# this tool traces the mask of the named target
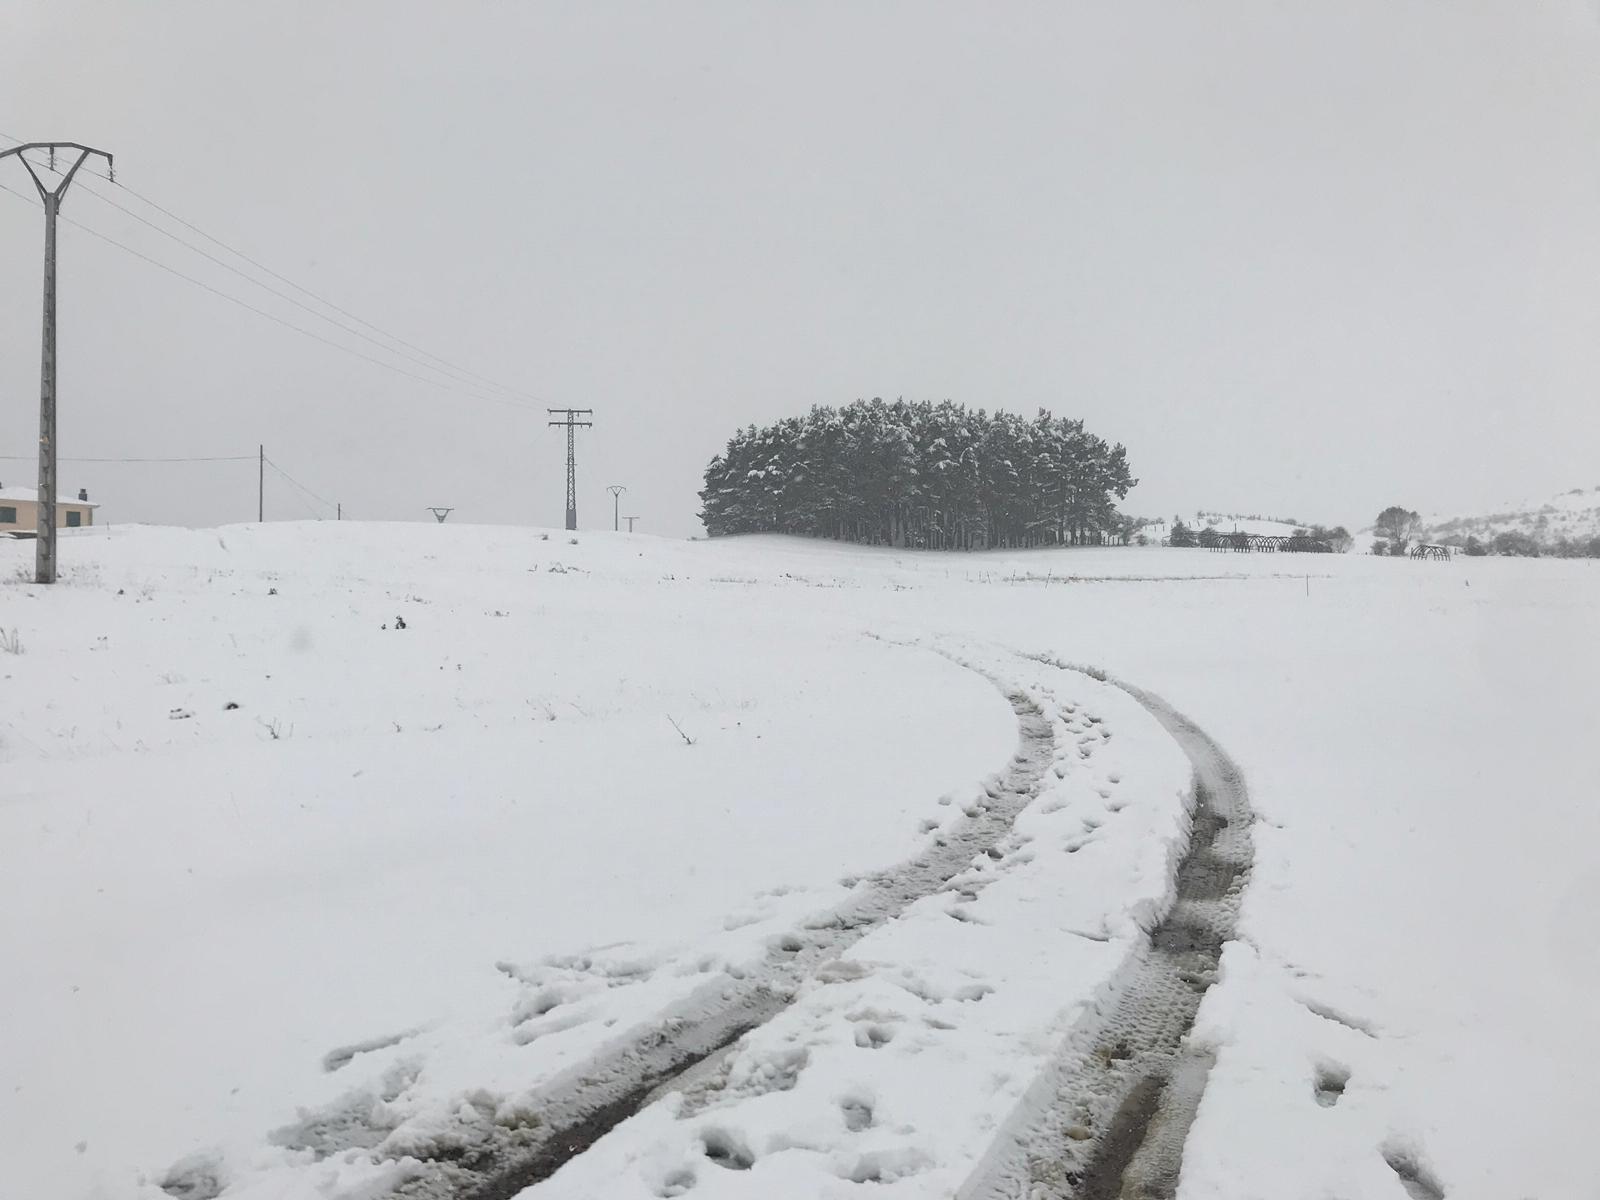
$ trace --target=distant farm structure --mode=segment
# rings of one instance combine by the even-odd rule
[[[1258,553],[1333,553],[1333,548],[1329,542],[1306,535],[1272,535],[1241,532],[1219,532],[1209,528],[1198,532],[1195,536],[1199,546],[1219,552]]]
[[[1181,518],[1174,518],[1170,526],[1164,520],[1144,523],[1134,529],[1135,541],[1142,546],[1152,544],[1176,548],[1202,548],[1220,552],[1251,553],[1344,553],[1350,548],[1353,538],[1343,526],[1299,525],[1266,518],[1239,518],[1231,528],[1220,528],[1209,520],[1203,527],[1187,525]],[[1159,530],[1163,536],[1154,536]]]

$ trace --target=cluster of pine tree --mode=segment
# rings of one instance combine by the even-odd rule
[[[1125,450],[1085,431],[1081,421],[1058,418],[1043,410],[1032,420],[1004,412],[971,411],[953,402],[888,403],[875,399],[836,407],[815,406],[806,415],[740,431],[706,468],[702,518],[710,536],[755,532],[782,532],[898,546],[942,549],[1100,542],[1125,539],[1130,523],[1114,507],[1138,481],[1130,475]]]

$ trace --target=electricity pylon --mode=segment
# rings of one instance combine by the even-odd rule
[[[576,417],[592,415],[593,410],[564,409],[548,408],[547,412],[564,414],[564,419],[548,421],[549,426],[565,426],[567,430],[566,516],[566,529],[573,532],[577,527],[575,484],[575,451],[574,430],[579,427],[592,427],[593,421],[579,421]]]
[[[70,142],[28,142],[0,153],[0,159],[15,155],[31,175],[45,210],[45,233],[39,458],[37,502],[36,583],[50,584],[56,581],[56,512],[57,490],[56,397],[56,224],[60,205],[76,173],[91,156],[104,157],[110,174],[114,158],[107,152]],[[78,157],[56,186],[48,189],[24,154],[28,150],[48,151],[51,171],[54,167],[57,151],[75,151]]]

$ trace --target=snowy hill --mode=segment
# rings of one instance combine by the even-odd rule
[[[1198,532],[1208,527],[1214,528],[1220,532],[1240,532],[1265,536],[1291,536],[1299,528],[1307,528],[1306,524],[1286,518],[1246,514],[1225,513],[1207,510],[1197,510],[1192,513],[1180,514],[1181,519],[1193,531]],[[1166,518],[1161,518],[1138,528],[1136,534],[1143,534],[1152,542],[1170,537],[1172,522]]]
[[[1575,488],[1548,499],[1509,506],[1503,511],[1472,515],[1429,515],[1424,517],[1424,537],[1430,541],[1475,537],[1487,543],[1500,533],[1522,533],[1547,546],[1561,539],[1584,541],[1600,536],[1600,485],[1589,489]]]
[[[1216,528],[1220,532],[1239,532],[1272,536],[1289,536],[1298,528],[1305,528],[1307,524],[1290,517],[1198,510],[1194,515],[1194,528],[1198,530],[1208,527]]]

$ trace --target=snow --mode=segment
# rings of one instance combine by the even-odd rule
[[[1192,532],[1197,533],[1207,528],[1213,528],[1219,532],[1238,532],[1260,536],[1288,537],[1294,535],[1296,530],[1310,527],[1305,523],[1298,523],[1264,517],[1196,510],[1192,513],[1181,514],[1180,518]],[[1161,517],[1148,522],[1134,531],[1134,535],[1142,534],[1152,541],[1163,540],[1171,536],[1171,524],[1167,518]]]
[[[1192,1035],[1217,1058],[1185,1156],[1180,1200],[1402,1196],[1401,1170],[1432,1179],[1454,1200],[1595,1196],[1583,1141],[1600,1112],[1586,1069],[1600,1054],[1590,1001],[1600,977],[1590,917],[1599,901],[1600,770],[1586,750],[1600,694],[1600,576],[1586,560],[1408,560],[1115,549],[918,555],[769,537],[683,544],[625,535],[352,523],[88,531],[64,543],[62,585],[26,585],[28,547],[0,545],[0,629],[19,631],[21,654],[0,653],[0,951],[11,968],[0,1012],[0,1122],[10,1145],[0,1195],[162,1198],[155,1183],[185,1154],[219,1166],[231,1198],[362,1194],[412,1170],[354,1148],[319,1161],[266,1135],[356,1097],[394,1149],[434,1150],[639,1026],[848,900],[854,876],[907,859],[949,832],[1018,746],[1006,688],[1029,694],[1052,717],[1051,773],[969,902],[941,891],[866,934],[715,1067],[718,1089],[662,1096],[528,1195],[658,1195],[686,1171],[696,1196],[843,1196],[869,1176],[900,1197],[948,1196],[965,1180],[1165,898],[1184,829],[1184,764],[1147,715],[1116,689],[1015,652],[1095,665],[1156,692],[1206,728],[1244,768],[1259,819],[1240,928]],[[1074,748],[1103,727],[1093,760]]]
[[[1586,1198],[1596,1195],[1591,1168],[1573,1150],[1598,1113],[1587,1067],[1600,1056],[1600,1032],[1590,1014],[1600,968],[1591,922],[1600,887],[1594,852],[1600,819],[1593,802],[1600,774],[1587,748],[1600,694],[1600,653],[1593,636],[1599,575],[1585,562],[1568,569],[1460,569],[1380,589],[1375,570],[1366,606],[1354,604],[1319,636],[1351,654],[1316,653],[1314,681],[1299,665],[1312,657],[1291,647],[1278,671],[1239,680],[1285,698],[1225,719],[1226,702],[1195,698],[1192,709],[1215,712],[1211,727],[1250,765],[1254,797],[1267,823],[1257,831],[1258,881],[1245,898],[1242,932],[1251,944],[1228,948],[1222,985],[1207,998],[1198,1032],[1223,1048],[1186,1167],[1184,1199],[1393,1195],[1394,1176],[1371,1156],[1374,1144],[1413,1146],[1450,1197]],[[1332,1111],[1312,1106],[1312,1065],[1326,1058],[1352,1071],[1344,1097]],[[1259,744],[1277,736],[1296,752],[1272,754]],[[1289,728],[1303,719],[1316,728],[1314,739]],[[1259,635],[1284,637],[1288,630],[1266,625]]]
[[[14,855],[4,876],[0,941],[13,968],[4,1002],[4,1126],[36,1149],[13,1167],[29,1195],[127,1187],[135,1164],[152,1169],[204,1145],[250,1142],[347,1082],[322,1074],[322,1056],[340,1045],[498,1007],[517,991],[495,962],[624,941],[646,946],[720,926],[728,913],[818,904],[840,890],[835,878],[898,856],[950,786],[977,779],[1008,754],[1015,734],[1008,705],[987,683],[934,654],[918,655],[791,612],[761,613],[744,585],[707,581],[691,587],[626,543],[447,528],[308,526],[227,529],[211,533],[128,528],[76,548],[58,591],[6,587],[0,625],[20,628],[25,653],[0,658],[5,697],[3,839]],[[896,735],[883,714],[908,713],[934,746]],[[810,898],[761,898],[790,887]]]
[[[1199,511],[1195,513],[1194,521],[1190,528],[1197,532],[1208,527],[1214,528],[1220,532],[1238,532],[1263,536],[1292,536],[1298,528],[1307,528],[1305,524],[1265,517]]]
[[[849,1185],[868,1181],[908,1185],[919,1195],[952,1195],[1019,1105],[1077,1017],[1104,999],[1137,940],[1170,901],[1172,857],[1186,834],[1187,761],[1130,696],[1047,666],[1029,695],[1043,706],[1056,731],[1055,765],[1036,801],[1025,810],[999,859],[980,859],[947,890],[926,897],[821,970],[794,1005],[745,1039],[724,1068],[711,1105],[695,1111],[692,1093],[670,1095],[528,1194],[558,1200],[604,1195],[645,1199],[692,1182],[696,1196],[853,1194]],[[1091,696],[1093,708],[1055,705],[1062,694]],[[746,1177],[726,1170],[726,1147],[734,1147]],[[1079,752],[1092,747],[1092,769]]]
[[[1583,542],[1600,534],[1600,485],[1592,488],[1572,488],[1554,496],[1504,505],[1491,512],[1478,514],[1426,515],[1421,522],[1429,539],[1477,537],[1487,542],[1502,532],[1524,533],[1546,544],[1563,537]]]
[[[0,487],[0,502],[34,502],[38,495],[38,489],[14,486]],[[80,500],[75,495],[61,495],[58,499],[57,504],[69,504],[82,507],[97,508],[98,504],[93,502]]]

